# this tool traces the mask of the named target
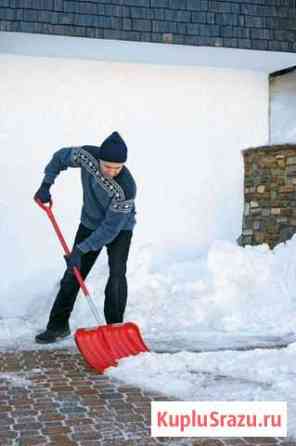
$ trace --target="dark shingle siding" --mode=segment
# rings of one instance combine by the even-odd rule
[[[296,52],[296,0],[135,0],[0,0],[0,31],[13,31],[111,39],[194,45],[198,45]]]

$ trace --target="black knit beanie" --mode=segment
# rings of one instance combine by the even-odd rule
[[[115,131],[109,136],[104,140],[100,148],[100,154],[99,156],[101,160],[106,161],[120,163],[125,163],[127,159],[127,147],[124,141],[117,131]]]

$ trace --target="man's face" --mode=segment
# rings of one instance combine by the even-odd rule
[[[121,163],[109,162],[100,160],[100,167],[102,172],[104,176],[113,178],[114,177],[118,175],[122,169],[124,165],[125,164]]]

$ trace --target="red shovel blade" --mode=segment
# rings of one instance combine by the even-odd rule
[[[104,334],[105,341],[109,348],[112,353],[113,358],[116,360],[133,355],[137,355],[141,352],[145,352],[149,351],[148,347],[145,344],[141,335],[140,331],[138,327],[135,323],[131,322],[120,324],[111,324],[103,326],[101,328]]]
[[[103,373],[105,369],[111,366],[116,366],[118,359],[126,357],[140,353],[149,351],[142,338],[139,328],[135,323],[128,322],[121,324],[112,324],[100,326],[88,329],[78,329],[75,334],[75,340],[78,348],[88,364],[100,373]]]
[[[103,332],[98,327],[87,329],[82,328],[77,330],[74,337],[77,346],[80,352],[85,360],[92,368],[96,369],[99,373],[103,373],[105,369],[111,366],[116,366],[116,362],[115,362],[107,345],[105,342]]]

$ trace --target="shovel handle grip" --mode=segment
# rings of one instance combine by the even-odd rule
[[[39,199],[34,198],[35,202],[45,211],[49,218],[52,224],[60,242],[63,248],[66,255],[70,255],[70,251],[61,231],[55,218],[52,211],[52,208],[53,204],[51,199],[49,203],[49,204],[42,203]],[[84,282],[79,269],[76,267],[74,267],[73,270],[76,278],[85,296],[89,297],[91,295],[90,294]]]
[[[41,207],[47,214],[49,209],[50,210],[52,208],[53,204],[51,198],[50,201],[49,200],[48,205],[47,203],[43,203],[40,199],[35,199],[34,197],[35,202],[40,206],[38,207]]]

